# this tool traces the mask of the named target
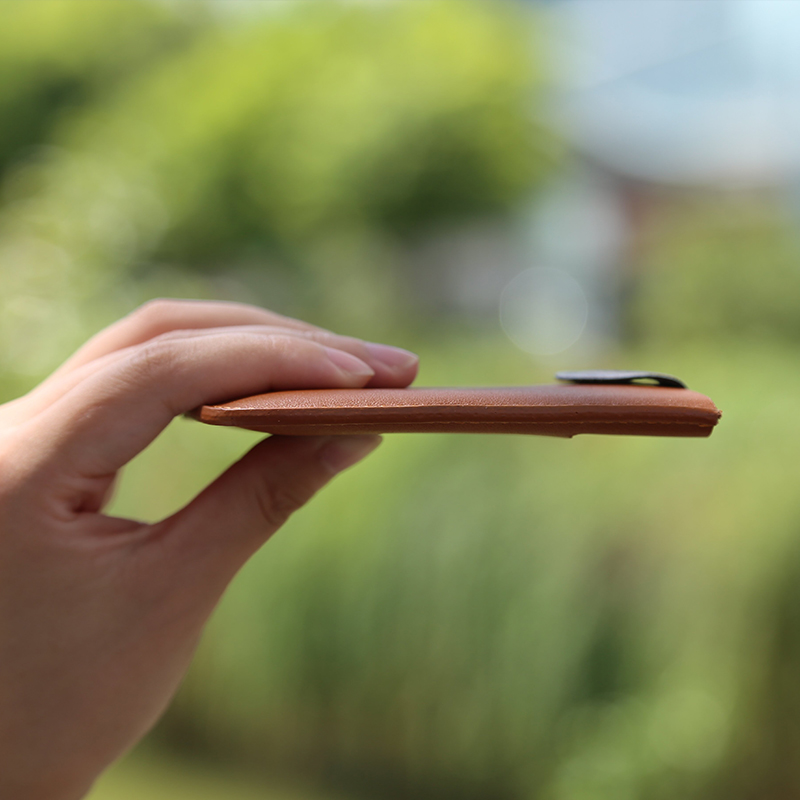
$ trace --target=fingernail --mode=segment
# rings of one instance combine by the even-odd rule
[[[320,452],[320,458],[334,474],[341,472],[359,461],[375,449],[382,442],[382,437],[377,435],[349,435],[331,437],[331,441],[324,445]]]
[[[418,359],[417,355],[409,351],[392,346],[376,343],[366,343],[366,347],[372,358],[391,368],[406,368],[415,364]]]
[[[360,376],[371,376],[375,374],[374,370],[367,364],[357,357],[336,348],[325,347],[329,360],[340,369],[353,375]]]

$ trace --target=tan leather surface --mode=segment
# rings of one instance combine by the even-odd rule
[[[196,409],[191,415],[208,424],[233,426],[259,431],[287,435],[412,432],[486,433],[513,433],[570,437],[581,433],[694,437],[708,437],[721,415],[709,398],[690,390],[638,385],[546,385],[500,388],[323,389],[274,392]]]

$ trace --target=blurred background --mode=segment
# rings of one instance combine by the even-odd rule
[[[486,0],[376,0],[372,2],[248,0],[4,0],[0,10],[0,400],[24,393],[94,332],[153,296],[221,298],[255,303],[357,336],[418,350],[423,386],[546,383],[558,368],[642,368],[674,373],[716,401],[725,416],[710,441],[580,437],[573,441],[493,436],[389,436],[368,467],[350,471],[294,518],[240,574],[214,617],[179,696],[151,737],[99,782],[91,800],[404,800],[600,800],[796,798],[800,793],[800,373],[800,3],[786,0]],[[177,421],[127,471],[111,512],[155,520],[177,509],[256,440],[258,435]]]

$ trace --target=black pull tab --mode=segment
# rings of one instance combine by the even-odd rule
[[[561,381],[582,384],[604,384],[615,385],[626,384],[649,385],[687,389],[687,385],[678,378],[661,373],[641,371],[593,370],[562,372],[557,373],[555,377]]]

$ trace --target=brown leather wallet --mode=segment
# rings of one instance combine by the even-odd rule
[[[708,397],[684,388],[677,379],[658,375],[659,385],[641,385],[631,380],[589,380],[563,385],[475,388],[333,389],[278,391],[196,409],[191,415],[202,422],[286,435],[352,434],[410,432],[485,433],[511,433],[569,437],[582,433],[684,437],[708,437],[722,415]],[[651,378],[657,373],[579,373],[585,375],[636,375]]]

